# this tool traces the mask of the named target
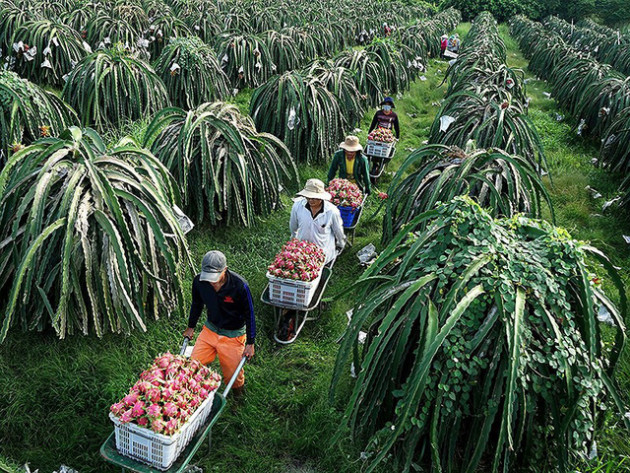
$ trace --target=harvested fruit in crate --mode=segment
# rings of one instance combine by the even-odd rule
[[[290,239],[282,248],[275,258],[273,263],[268,268],[269,275],[281,278],[309,282],[318,278],[326,259],[326,255],[323,249],[311,242],[295,239]]]
[[[391,143],[395,141],[394,135],[390,129],[389,129],[379,127],[368,134],[368,140],[373,141],[385,143]]]
[[[326,190],[331,194],[331,203],[338,207],[346,207],[357,208],[361,206],[363,201],[363,194],[357,185],[345,179],[338,178],[332,180]]]
[[[156,358],[150,368],[141,373],[140,378],[123,399],[110,407],[111,412],[117,417],[121,423],[133,423],[162,434],[173,435],[182,427],[200,405],[219,387],[221,378],[217,373],[204,366],[198,360],[192,360],[180,355],[174,355],[167,352]]]

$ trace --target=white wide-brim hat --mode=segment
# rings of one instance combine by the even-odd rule
[[[350,135],[346,137],[345,141],[340,144],[340,148],[344,149],[351,152],[356,151],[362,151],[363,148],[359,141],[358,136]]]
[[[328,201],[331,199],[331,193],[326,192],[324,183],[318,179],[309,179],[306,183],[304,189],[297,193],[297,195],[307,198],[320,199]]]

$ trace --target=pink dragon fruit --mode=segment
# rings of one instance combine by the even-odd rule
[[[157,418],[162,416],[162,410],[160,406],[159,405],[154,403],[155,404],[152,404],[146,408],[146,413],[149,417],[153,418]]]
[[[181,383],[176,380],[173,380],[168,383],[167,383],[166,387],[175,393],[180,391],[182,387],[182,383]]]
[[[132,410],[130,409],[125,411],[120,415],[119,419],[121,423],[127,423],[133,420],[133,417]]]
[[[170,352],[167,352],[155,360],[155,364],[161,368],[162,369],[166,369],[170,364],[173,361],[174,357]]]
[[[182,385],[185,384],[188,378],[187,377],[184,373],[180,371],[175,380],[179,382],[181,386]]]
[[[154,419],[151,424],[151,428],[154,432],[159,433],[160,433],[164,430],[165,422],[159,419]]]
[[[148,390],[152,388],[152,384],[151,383],[147,381],[142,380],[137,382],[134,386],[134,390],[141,394],[145,394]]]
[[[171,389],[167,388],[162,390],[162,399],[165,401],[171,400],[174,394],[174,393]]]
[[[220,376],[195,360],[189,360],[183,357],[165,353],[154,360],[153,364],[149,369],[142,372],[140,378],[122,400],[111,405],[110,410],[115,415],[123,422],[133,422],[141,426],[149,428],[156,432],[161,433],[173,434],[187,421],[199,406],[220,384]]]
[[[110,408],[110,410],[114,415],[119,416],[123,411],[124,413],[125,405],[121,402],[120,402],[113,404]]]
[[[171,417],[173,417],[177,412],[177,407],[174,403],[170,402],[168,402],[163,406],[163,411],[164,415]]]
[[[166,380],[167,379],[171,379],[175,377],[179,372],[179,367],[170,365],[172,366],[168,366],[164,371]]]
[[[181,409],[185,409],[187,405],[187,403],[186,399],[182,396],[177,396],[175,403],[176,403],[177,407]]]
[[[139,417],[143,415],[144,415],[145,410],[144,409],[145,402],[139,400],[133,405],[132,410],[132,415],[135,417]]]
[[[126,407],[130,407],[134,405],[138,400],[138,395],[137,393],[132,391],[127,395],[124,397],[123,402],[124,403]]]
[[[172,435],[173,434],[177,431],[178,427],[178,420],[175,418],[173,418],[166,422],[164,430],[164,433],[168,435]]]
[[[159,388],[152,388],[147,392],[146,397],[148,400],[154,403],[159,402],[161,399],[161,392]]]
[[[181,425],[185,424],[186,420],[187,421],[190,416],[189,412],[185,410],[180,410],[178,414],[178,418],[180,422]]]

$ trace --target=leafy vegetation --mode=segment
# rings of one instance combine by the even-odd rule
[[[484,12],[476,18],[462,46],[462,51],[456,62],[448,70],[451,80],[448,94],[443,102],[431,129],[430,142],[461,147],[469,147],[471,143],[481,148],[498,148],[523,157],[539,166],[546,164],[540,138],[527,113],[527,102],[525,96],[522,71],[514,70],[505,65],[506,47],[500,36],[494,17]]]
[[[172,39],[162,52],[155,65],[155,70],[162,80],[174,105],[188,109],[192,109],[206,102],[224,100],[230,96],[229,82],[218,61],[212,49],[206,45],[197,37],[189,37]]]
[[[166,87],[150,65],[126,51],[119,45],[110,49],[97,51],[83,59],[71,72],[63,88],[62,96],[78,113],[84,126],[94,126],[101,131],[109,126],[117,126],[128,120],[135,120],[143,118],[170,104]]]
[[[64,83],[63,78],[73,67],[91,51],[90,47],[82,39],[78,32],[64,24],[47,20],[26,21],[14,32],[13,43],[22,42],[30,47],[32,52],[36,48],[36,53],[33,57],[22,50],[18,51],[13,50],[15,61],[14,67],[17,72],[24,77],[35,82],[60,86]]]
[[[344,121],[339,101],[318,78],[296,71],[273,77],[253,93],[250,104],[250,113],[258,129],[275,135],[285,143],[296,161],[307,162],[325,161],[338,147],[344,136]]]
[[[493,216],[505,216],[510,217],[522,213],[541,218],[543,203],[551,210],[550,198],[537,172],[529,161],[518,156],[510,155],[501,150],[476,150],[468,154],[459,149],[440,145],[428,145],[412,152],[398,170],[389,188],[385,214],[383,221],[383,240],[388,243],[406,224],[405,231],[414,230],[408,226],[417,216],[433,209],[440,202],[450,202],[455,196],[466,195],[471,197]]]
[[[266,44],[262,39],[254,35],[231,34],[226,33],[220,36],[217,48],[219,54],[221,65],[232,85],[237,88],[261,86],[273,75],[277,68],[273,61],[273,57]]]
[[[21,145],[29,144],[43,135],[57,136],[70,125],[76,124],[78,120],[75,113],[55,95],[45,91],[36,85],[10,71],[0,70],[0,165],[4,164],[11,151],[17,151]]]
[[[95,131],[71,127],[58,138],[43,138],[13,155],[0,174],[0,245],[2,249],[0,261],[0,295],[3,305],[0,341],[4,340],[11,326],[42,331],[51,326],[60,338],[78,332],[86,334],[90,331],[101,337],[107,331],[128,333],[135,329],[145,330],[148,317],[157,319],[163,313],[182,313],[182,264],[190,263],[186,241],[171,207],[178,199],[175,184],[165,168],[153,155],[130,142],[123,142],[109,150]]]
[[[341,424],[340,436],[348,432],[356,439],[367,438],[368,472],[387,456],[392,455],[395,471],[410,471],[413,465],[431,462],[437,470],[473,472],[483,464],[485,471],[503,471],[525,466],[546,470],[558,466],[565,471],[572,456],[591,448],[594,428],[607,402],[616,402],[618,410],[624,409],[612,377],[625,339],[624,319],[627,312],[625,289],[612,264],[600,251],[571,239],[567,233],[548,224],[518,216],[511,219],[495,220],[475,203],[462,197],[417,216],[409,228],[426,221],[425,230],[414,235],[402,230],[356,283],[354,313],[339,350],[333,381],[333,393],[351,358],[360,369]],[[606,351],[595,313],[601,306],[610,312],[616,327],[616,342]],[[609,300],[591,271],[591,257],[615,285],[621,301],[618,308]],[[356,341],[360,330],[368,332],[362,350]]]
[[[560,19],[550,19],[546,24],[555,31],[549,32],[539,25],[523,17],[516,17],[513,23],[512,31],[523,46],[527,45],[531,47],[528,51],[531,56],[530,68],[542,77],[548,78],[561,105],[579,121],[577,134],[602,137],[601,158],[606,167],[614,167],[610,160],[619,160],[619,150],[614,151],[614,133],[621,133],[624,119],[630,106],[630,94],[626,77],[616,71],[609,65],[603,65],[589,57],[584,57],[584,53],[564,42],[560,36],[569,26]],[[630,200],[630,191],[625,184],[621,190],[627,193],[620,203],[625,206]]]
[[[237,222],[246,226],[253,225],[255,215],[266,215],[282,205],[280,198],[282,186],[297,187],[298,174],[288,149],[279,139],[272,135],[258,132],[250,118],[240,114],[235,106],[219,102],[204,104],[187,112],[178,108],[168,108],[159,112],[147,128],[144,145],[152,151],[172,173],[183,192],[184,209],[199,223],[208,219],[213,226],[222,221],[228,224]]]

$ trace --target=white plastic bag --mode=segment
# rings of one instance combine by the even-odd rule
[[[191,231],[194,227],[193,223],[187,215],[185,215],[183,211],[177,206],[173,205],[174,214],[184,234],[186,234]]]
[[[376,249],[374,245],[370,243],[366,246],[357,252],[357,256],[359,260],[361,265],[369,265],[374,262],[377,256]]]
[[[445,132],[447,131],[451,124],[455,122],[456,118],[451,116],[445,115],[441,117],[440,118],[440,131]]]
[[[292,107],[289,112],[289,116],[287,122],[287,126],[290,130],[294,130],[300,123],[300,119],[297,115],[296,111],[294,107]]]

